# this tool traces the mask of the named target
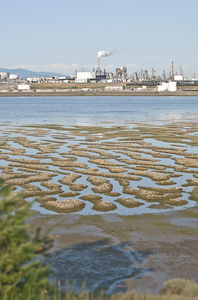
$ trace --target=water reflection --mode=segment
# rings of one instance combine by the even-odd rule
[[[52,262],[53,275],[51,277],[52,280],[56,279],[60,280],[62,289],[64,289],[66,281],[68,278],[71,284],[74,282],[74,290],[77,292],[81,291],[83,283],[86,281],[86,290],[90,292],[96,290],[104,290],[108,293],[115,293],[121,290],[126,290],[127,288],[124,284],[125,281],[131,278],[139,278],[146,272],[151,271],[150,269],[142,268],[140,264],[152,253],[150,252],[133,251],[131,243],[127,243],[111,245],[109,239],[105,239],[95,242],[78,244],[71,247],[54,252],[48,262]]]
[[[68,125],[82,125],[97,126],[97,124],[102,123],[104,127],[106,122],[111,122],[114,124],[119,124],[128,122],[132,123],[137,122],[146,122],[162,124],[183,120],[196,120],[198,112],[198,97],[113,97],[108,97],[38,97],[30,98],[26,97],[22,98],[14,98],[0,97],[0,103],[1,107],[0,114],[1,123],[24,124],[47,124],[45,123]]]

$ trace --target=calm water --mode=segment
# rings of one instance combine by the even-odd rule
[[[196,120],[198,113],[198,97],[34,97],[12,98],[2,97],[0,100],[0,124],[11,124],[15,125],[26,124],[50,124],[73,125],[89,125],[93,126],[105,122],[110,122],[117,124],[128,122],[149,122],[151,123],[160,121],[164,122],[184,120]]]

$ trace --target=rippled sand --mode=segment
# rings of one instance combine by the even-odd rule
[[[68,128],[54,125],[30,126],[17,127],[1,126],[1,140],[6,142],[0,146],[0,162],[1,176],[9,183],[13,185],[16,191],[24,189],[24,197],[27,201],[30,197],[40,197],[38,204],[33,208],[45,213],[51,211],[58,213],[80,212],[84,214],[92,214],[107,211],[111,211],[122,214],[138,214],[160,210],[190,207],[194,206],[198,199],[196,188],[198,184],[198,153],[197,149],[198,143],[198,122],[181,122],[163,126],[136,124],[131,128],[129,124],[127,126],[101,127],[76,126]]]

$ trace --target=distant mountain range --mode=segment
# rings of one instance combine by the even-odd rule
[[[7,72],[11,74],[15,74],[19,75],[20,78],[32,77],[36,78],[39,77],[62,77],[66,76],[69,77],[67,75],[59,74],[61,73],[47,72],[36,72],[24,69],[19,68],[15,69],[0,68],[0,72]]]

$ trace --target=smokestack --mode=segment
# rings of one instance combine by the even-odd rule
[[[112,55],[118,51],[116,50],[109,51],[101,50],[103,51],[99,51],[98,54],[98,69],[100,69],[100,57],[106,57]]]
[[[172,66],[171,70],[172,68],[171,73],[171,77],[173,78],[170,78],[174,80],[174,62],[172,62]]]
[[[96,68],[100,69],[100,56],[98,56],[98,67]]]
[[[183,72],[181,64],[180,67],[180,73],[183,77]]]

